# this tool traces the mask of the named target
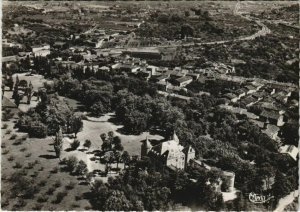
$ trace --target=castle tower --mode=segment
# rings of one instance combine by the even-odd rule
[[[179,145],[179,139],[177,135],[176,134],[175,129],[173,133],[172,140],[176,141]]]
[[[144,140],[141,146],[141,157],[146,156],[147,156],[148,152],[151,150],[152,146],[148,138],[147,136],[145,142]]]

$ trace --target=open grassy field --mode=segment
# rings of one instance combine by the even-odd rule
[[[2,152],[1,169],[1,175],[2,179],[1,184],[1,201],[2,209],[7,210],[67,210],[87,209],[91,208],[88,200],[84,199],[84,193],[89,192],[89,187],[86,185],[82,185],[82,181],[66,172],[60,171],[59,161],[55,156],[52,144],[53,142],[52,138],[39,139],[29,138],[26,133],[21,133],[14,129],[14,123],[17,119],[17,109],[11,109],[12,113],[14,113],[14,117],[7,121],[2,121],[2,135],[1,148]],[[14,194],[15,181],[11,181],[11,176],[17,172],[21,172],[26,179],[33,179],[33,186],[36,186],[37,190],[34,194],[26,199],[22,199],[18,197],[18,194]],[[57,195],[61,192],[65,194],[61,202],[56,202]],[[66,187],[71,181],[74,186],[72,189]]]

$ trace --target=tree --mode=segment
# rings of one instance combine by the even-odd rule
[[[73,117],[71,122],[71,126],[74,132],[75,136],[75,138],[77,137],[77,133],[81,130],[82,130],[83,126],[82,117],[80,116],[77,116]]]
[[[77,139],[75,139],[71,144],[70,142],[70,147],[72,150],[76,150],[80,145],[80,141]]]
[[[101,146],[102,151],[107,152],[105,151],[110,151],[112,147],[111,142],[109,140],[105,140],[105,142],[104,140]]]
[[[126,151],[124,151],[121,156],[122,160],[124,164],[124,168],[125,170],[125,165],[129,163],[130,161],[130,156],[128,152]]]
[[[114,157],[117,163],[117,168],[118,170],[118,166],[121,158],[121,153],[119,151],[115,151],[114,153]]]
[[[83,146],[87,148],[88,149],[89,149],[91,145],[91,141],[88,139],[86,139],[84,145]]]
[[[76,168],[76,174],[80,175],[82,176],[87,174],[88,172],[87,166],[85,162],[82,160],[81,159],[78,163],[77,167]]]
[[[101,138],[103,142],[105,141],[107,137],[105,133],[103,133],[100,135],[100,139]]]
[[[123,147],[121,143],[121,138],[120,140],[119,136],[115,136],[113,139],[112,144],[114,145],[113,150],[116,151],[123,151],[124,148]]]
[[[56,155],[59,159],[60,160],[61,151],[63,142],[63,137],[61,129],[61,127],[58,132],[57,131],[54,144],[54,148]]]
[[[76,168],[78,163],[78,159],[74,156],[70,156],[66,161],[66,167],[69,172],[72,173],[75,169]]]
[[[107,211],[128,211],[131,209],[132,205],[128,199],[126,197],[122,191],[121,191],[115,190],[117,191],[112,191],[111,196],[110,194],[106,201],[104,205],[104,210]]]

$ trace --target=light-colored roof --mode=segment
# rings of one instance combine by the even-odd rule
[[[279,152],[281,153],[290,155],[295,161],[298,154],[299,150],[299,149],[293,145],[286,145],[281,147],[280,146]]]

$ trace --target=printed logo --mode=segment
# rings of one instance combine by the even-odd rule
[[[249,199],[251,202],[260,204],[265,203],[272,199],[273,198],[275,197],[270,195],[270,194],[267,196],[262,195],[254,193],[255,192],[251,192],[249,195]]]

